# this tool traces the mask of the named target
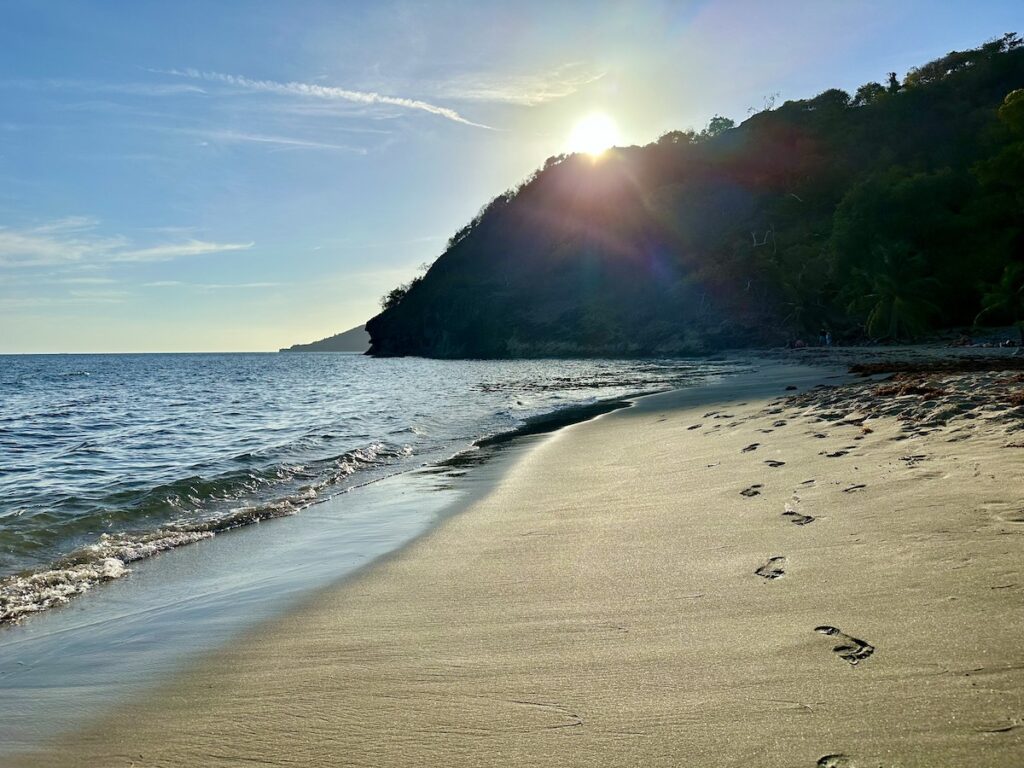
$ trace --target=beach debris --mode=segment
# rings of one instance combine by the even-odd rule
[[[761,484],[755,484],[741,491],[740,490],[740,494],[746,497],[753,497],[761,494],[759,489],[764,486]]]
[[[768,580],[774,580],[782,577],[785,573],[784,566],[787,559],[783,556],[773,556],[767,560],[767,562],[756,569],[755,574]]]
[[[846,634],[836,627],[828,625],[816,626],[813,631],[836,638],[839,642],[832,649],[840,658],[854,666],[871,656],[875,650],[874,646],[864,641]]]
[[[840,423],[859,427],[863,426],[869,415],[859,412],[851,412],[843,417],[840,421]]]

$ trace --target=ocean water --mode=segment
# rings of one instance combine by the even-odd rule
[[[470,461],[481,444],[570,418],[575,409],[638,394],[694,384],[728,371],[729,363],[682,361],[438,361],[413,358],[375,359],[357,355],[301,353],[293,354],[215,354],[0,356],[0,625],[64,603],[102,582],[125,576],[133,562],[261,520],[298,514],[311,505],[344,493],[354,493],[383,478],[458,457]]]

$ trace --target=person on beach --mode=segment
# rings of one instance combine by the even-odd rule
[[[832,346],[832,336],[831,331],[826,331],[825,338],[825,344],[828,348]]]
[[[819,346],[826,346],[826,338],[827,332],[823,327],[819,332],[819,338],[818,340]]]

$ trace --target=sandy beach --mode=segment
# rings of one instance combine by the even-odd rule
[[[1019,371],[849,376],[844,365],[805,366],[756,360],[749,371],[705,387],[642,398],[634,406],[558,431],[522,454],[495,489],[416,542],[197,663],[178,678],[39,753],[11,764],[22,766],[500,766],[1013,766],[1024,764],[1024,382]]]

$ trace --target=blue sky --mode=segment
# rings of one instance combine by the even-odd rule
[[[1017,0],[968,2],[756,2],[749,0],[686,2],[345,2],[0,0],[0,352],[265,350],[311,340],[360,324],[377,311],[377,298],[441,253],[445,240],[487,202],[562,150],[576,121],[597,110],[613,116],[626,144],[645,144],[671,128],[701,127],[715,112],[740,120],[773,93],[781,99],[809,97],[829,87],[855,87],[1009,31],[1024,31],[1024,4]]]

